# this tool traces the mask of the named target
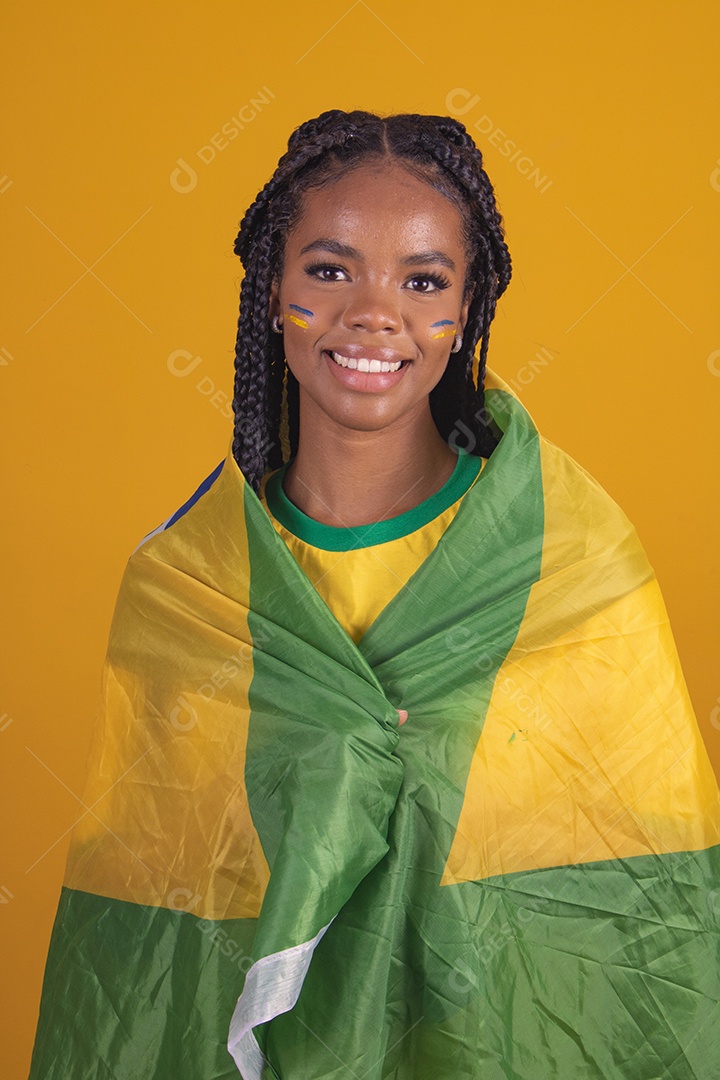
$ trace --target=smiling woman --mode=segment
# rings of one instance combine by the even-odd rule
[[[467,265],[462,217],[455,204],[400,164],[382,162],[354,168],[329,186],[305,193],[300,220],[287,236],[282,275],[274,280],[270,293],[270,315],[284,322],[284,349],[288,368],[299,385],[300,443],[282,484],[290,499],[309,516],[334,525],[362,525],[410,509],[434,493],[449,477],[458,458],[438,431],[430,411],[429,396],[446,370],[452,343],[438,326],[455,327],[458,347],[468,318]],[[313,312],[304,325],[281,314],[291,307],[289,297]]]
[[[329,111],[297,128],[276,170],[242,220],[235,247],[245,267],[236,345],[235,424],[226,456],[181,508],[143,540],[128,562],[113,618],[84,816],[75,828],[47,965],[31,1080],[230,1080],[409,1080],[706,1077],[720,1076],[716,899],[720,892],[720,795],[696,725],[657,581],[628,518],[586,472],[542,435],[515,395],[486,365],[490,323],[512,272],[503,227],[479,152],[461,124],[446,117]]]

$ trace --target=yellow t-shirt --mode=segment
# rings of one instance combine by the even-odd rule
[[[289,500],[282,487],[282,480],[289,462],[268,476],[260,492],[260,497],[274,525],[303,571],[350,637],[357,643],[381,611],[408,581],[436,546],[458,510],[463,497],[478,479],[487,460],[459,449],[457,462],[451,476],[437,492],[407,512],[376,523],[347,528],[331,526],[310,518]]]

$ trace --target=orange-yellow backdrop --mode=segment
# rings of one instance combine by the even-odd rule
[[[489,363],[517,389],[543,431],[594,474],[634,521],[662,585],[689,688],[711,756],[720,764],[717,587],[720,331],[717,321],[717,225],[720,214],[717,59],[720,8],[688,0],[456,4],[411,0],[319,0],[308,5],[213,3],[26,3],[4,10],[2,85],[8,115],[0,164],[0,210],[6,238],[0,270],[6,306],[0,341],[0,378],[8,451],[3,458],[5,610],[0,728],[6,853],[0,880],[0,914],[6,963],[2,1076],[26,1078],[49,934],[61,883],[70,827],[83,811],[79,800],[113,603],[126,559],[141,538],[177,508],[226,453],[239,268],[231,249],[241,214],[271,171],[293,126],[329,107],[449,113],[463,119],[483,150],[505,219],[515,274],[493,328]]]

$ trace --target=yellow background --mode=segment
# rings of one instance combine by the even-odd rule
[[[69,831],[82,810],[79,800],[111,614],[126,558],[144,535],[172,513],[226,454],[240,265],[231,249],[241,215],[271,172],[294,126],[329,107],[455,114],[477,137],[505,219],[515,272],[491,331],[490,364],[520,395],[542,430],[597,478],[633,520],[661,583],[698,720],[716,768],[720,765],[717,585],[720,335],[717,319],[717,229],[720,210],[717,67],[720,9],[707,1],[434,4],[423,0],[326,0],[309,4],[28,3],[5,6],[2,96],[6,117],[0,171],[0,215],[4,232],[0,380],[6,448],[2,461],[4,603],[0,727],[5,854],[0,881],[4,999],[3,1077],[26,1078],[48,938],[62,880]]]

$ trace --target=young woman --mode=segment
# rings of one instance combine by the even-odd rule
[[[236,248],[245,268],[236,351],[235,429],[226,457],[182,508],[144,539],[127,564],[111,629],[87,806],[73,839],[50,951],[31,1078],[346,1079],[715,1077],[720,1070],[717,942],[719,794],[690,705],[657,582],[628,519],[584,470],[540,435],[522,405],[486,366],[490,323],[511,271],[502,225],[479,152],[461,124],[448,118],[329,111],[297,128],[276,171],[242,220]]]

